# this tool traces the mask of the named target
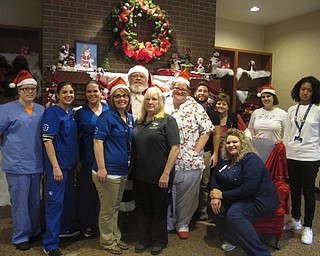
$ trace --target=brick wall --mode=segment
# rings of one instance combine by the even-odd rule
[[[58,60],[58,50],[60,45],[69,43],[72,48],[74,45],[74,40],[98,42],[99,46],[99,66],[103,57],[103,53],[109,44],[109,32],[106,23],[108,17],[111,10],[118,5],[121,1],[93,0],[43,0],[43,63],[44,67],[56,64]],[[162,56],[160,61],[156,61],[146,65],[149,70],[154,72],[159,68],[168,67],[168,62],[173,49],[177,49],[180,55],[184,54],[186,47],[191,49],[192,62],[196,62],[199,57],[203,57],[206,64],[208,64],[212,54],[215,41],[216,0],[202,0],[198,1],[192,0],[154,0],[153,2],[159,5],[161,9],[166,10],[175,31],[174,37],[174,41],[171,48],[166,54]],[[129,64],[125,59],[117,59],[115,53],[111,50],[108,57],[112,72],[126,72],[134,64]],[[137,30],[138,34],[142,36],[146,27],[138,25]]]

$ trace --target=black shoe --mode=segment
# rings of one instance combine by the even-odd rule
[[[80,231],[78,230],[74,231],[68,231],[64,233],[60,233],[59,236],[59,238],[71,238],[76,237],[80,235]]]
[[[43,251],[47,254],[45,255],[52,256],[63,256],[63,254],[61,253],[59,249],[49,250],[47,250],[43,249]]]
[[[17,250],[24,251],[29,250],[30,248],[30,246],[29,241],[24,241],[26,242],[22,242],[15,245]]]
[[[97,235],[96,231],[94,229],[90,228],[87,228],[83,231],[82,232],[83,236],[88,237],[93,237]]]
[[[151,246],[147,246],[139,243],[135,248],[134,251],[137,253],[142,253],[143,252]]]
[[[161,254],[161,253],[165,247],[157,246],[153,246],[151,250],[151,254],[153,255],[157,255]]]

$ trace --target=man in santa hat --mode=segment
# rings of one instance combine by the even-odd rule
[[[44,109],[44,107],[34,102],[37,92],[37,82],[27,70],[21,70],[13,82],[8,85],[12,88],[17,88],[19,99],[14,101],[0,105],[0,134],[2,138],[1,149],[3,157],[2,170],[6,175],[9,190],[11,205],[13,229],[12,242],[18,250],[24,251],[30,249],[29,239],[40,234],[41,230],[40,223],[40,181],[43,170],[41,130],[41,119]]]
[[[181,149],[176,161],[175,169],[176,171],[172,191],[172,202],[168,212],[167,229],[172,230],[176,229],[180,238],[185,239],[189,238],[189,224],[193,215],[197,208],[200,182],[203,171],[205,167],[204,160],[204,153],[203,149],[208,139],[210,134],[215,129],[204,108],[193,98],[189,96],[190,86],[190,76],[187,68],[184,68],[174,80],[172,88],[172,97],[167,98],[165,104],[166,113],[171,114],[176,120],[179,126]]]
[[[131,106],[131,110],[135,121],[139,116],[139,114],[141,110],[141,106],[143,98],[143,92],[148,88],[148,84],[149,72],[144,66],[140,65],[137,65],[133,67],[128,71],[128,80],[131,93],[131,100],[132,98]]]

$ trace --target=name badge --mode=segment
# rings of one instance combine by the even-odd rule
[[[294,141],[296,141],[300,143],[302,143],[302,138],[299,136],[295,136]]]

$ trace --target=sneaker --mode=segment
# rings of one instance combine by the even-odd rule
[[[180,239],[188,239],[190,234],[189,232],[189,228],[188,225],[183,225],[179,227],[177,231],[178,231],[178,235]]]
[[[306,245],[312,244],[313,240],[313,233],[311,228],[309,227],[304,227],[303,231],[302,232],[301,242],[304,244],[308,244]]]
[[[128,250],[129,249],[129,245],[124,242],[120,240],[120,241],[117,242],[118,247],[122,250]]]
[[[76,237],[80,235],[80,231],[78,230],[74,231],[68,231],[64,233],[60,233],[59,236],[59,238],[69,238]]]
[[[63,255],[60,251],[59,249],[49,250],[43,249],[43,251],[44,251],[46,255],[51,256],[63,256]]]
[[[221,248],[225,251],[228,252],[233,250],[237,247],[236,245],[232,245],[232,244],[226,241],[226,242],[222,244]]]
[[[109,247],[105,248],[106,251],[112,254],[122,254],[122,250],[119,248],[117,244],[115,244]]]
[[[298,221],[293,218],[290,219],[292,220],[287,221],[284,226],[283,230],[300,230],[302,229],[302,225],[300,220],[298,220]]]
[[[87,237],[91,237],[96,236],[96,234],[95,230],[94,230],[91,228],[87,228],[82,232],[83,236]]]

